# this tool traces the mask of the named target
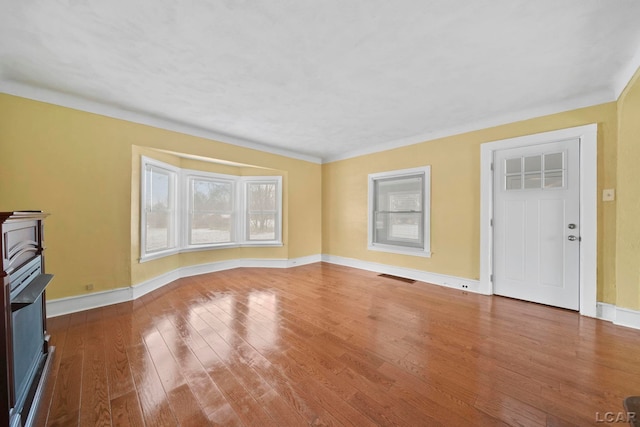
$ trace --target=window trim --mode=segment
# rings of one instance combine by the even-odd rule
[[[244,246],[282,246],[282,224],[283,220],[282,193],[282,176],[245,176],[240,178],[242,195],[241,200],[245,203],[241,212],[241,221],[239,221],[239,227],[243,227],[240,235],[243,239],[241,243]],[[276,212],[275,235],[275,239],[271,240],[249,240],[249,227],[248,220],[249,212],[247,200],[248,194],[247,188],[250,183],[272,183],[276,182],[276,208]]]
[[[141,181],[140,202],[140,247],[141,259],[154,259],[178,253],[181,245],[179,228],[181,223],[180,195],[180,169],[174,166],[142,155],[141,162],[140,183]],[[147,195],[147,176],[146,171],[147,165],[170,172],[172,175],[173,193],[171,198],[173,202],[175,214],[174,214],[171,240],[174,246],[163,250],[148,252],[146,250],[147,226],[146,203]]]
[[[146,156],[141,156],[140,195],[140,241],[140,263],[183,252],[187,252],[244,247],[283,247],[283,189],[282,185],[283,177],[279,175],[267,176],[238,176],[188,169],[183,169]],[[223,181],[232,183],[233,212],[232,241],[220,243],[198,244],[189,244],[190,231],[191,193],[189,185],[193,178],[198,179],[217,181]],[[175,214],[173,232],[174,247],[167,250],[146,253],[146,208],[147,184],[146,170],[147,164],[174,173],[174,192]],[[252,182],[276,182],[277,186],[276,215],[276,240],[249,240],[247,225],[247,197],[246,186]]]
[[[184,212],[184,220],[180,222],[182,227],[181,240],[181,247],[182,251],[191,250],[198,250],[216,248],[220,248],[237,247],[237,220],[239,203],[238,184],[238,180],[234,176],[188,169],[181,169],[181,182],[183,190],[180,205]],[[191,230],[191,214],[192,204],[190,183],[192,179],[199,179],[232,184],[232,209],[233,225],[230,230],[231,236],[231,241],[227,242],[198,244],[193,244],[189,243]]]
[[[430,224],[431,212],[430,189],[430,178],[431,166],[421,167],[368,174],[368,229],[367,236],[368,250],[423,257],[431,257],[430,238]],[[373,241],[374,236],[373,229],[374,225],[375,181],[383,179],[406,177],[419,174],[423,174],[424,186],[422,197],[423,197],[423,248],[415,248],[397,245],[377,243]]]

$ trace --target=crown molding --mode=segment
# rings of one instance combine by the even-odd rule
[[[617,74],[614,83],[615,96],[617,100],[620,97],[627,86],[632,80],[636,73],[636,72],[640,71],[640,48],[639,48],[628,64]]]
[[[212,131],[175,121],[125,109],[73,95],[25,84],[10,80],[0,79],[0,93],[16,96],[87,112],[149,126],[181,133],[264,152],[318,164],[323,163],[321,158],[271,146],[250,140]]]
[[[613,90],[601,91],[542,107],[524,110],[438,131],[422,133],[411,137],[394,140],[324,158],[304,154],[288,150],[273,147],[253,141],[208,130],[174,121],[124,109],[73,95],[28,85],[10,80],[0,80],[0,93],[3,93],[123,120],[204,138],[255,150],[318,164],[328,163],[376,153],[470,132],[530,119],[610,102],[616,101],[637,70],[640,63],[640,49],[630,64],[618,75]]]
[[[541,107],[501,115],[490,119],[482,120],[459,126],[453,127],[439,131],[423,133],[410,137],[370,146],[362,149],[350,151],[343,154],[323,159],[323,163],[328,163],[380,152],[417,144],[438,139],[512,123],[591,106],[611,102],[616,100],[612,91],[599,91],[588,95],[578,97]]]

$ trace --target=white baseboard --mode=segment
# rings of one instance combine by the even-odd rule
[[[457,289],[478,293],[482,293],[479,289],[479,281],[470,279],[377,263],[331,255],[318,255],[289,259],[237,259],[184,267],[171,271],[133,286],[106,291],[52,300],[47,300],[47,317],[53,317],[134,300],[181,278],[242,267],[267,268],[289,268],[323,261],[329,263],[380,273],[388,274]],[[612,322],[617,325],[633,328],[640,329],[640,311],[619,307],[606,303],[598,302],[596,309],[596,318]]]
[[[54,317],[58,316],[114,304],[131,301],[133,295],[131,286],[126,288],[120,288],[113,290],[98,292],[80,296],[75,296],[46,301],[47,317]]]
[[[597,318],[609,321],[617,325],[623,326],[636,329],[640,329],[640,311],[619,307],[612,304],[597,302]]]
[[[47,300],[47,317],[53,317],[124,302],[131,301],[181,278],[242,267],[271,268],[286,268],[308,264],[322,261],[320,254],[305,257],[290,259],[239,259],[182,267],[145,281],[128,287],[83,295],[51,300]]]
[[[221,271],[247,266],[247,260],[243,259],[235,259],[231,260],[221,261],[218,262],[182,267],[175,271],[177,272],[180,278],[188,277]],[[273,261],[265,259],[263,264],[266,266]],[[177,279],[173,279],[166,283],[168,283]]]
[[[287,267],[301,266],[304,265],[320,262],[322,261],[322,256],[319,254],[318,254],[310,256],[297,258],[287,260]]]
[[[161,275],[137,284],[130,286],[131,292],[131,301],[141,297],[146,294],[162,287],[170,283],[183,277],[189,277],[182,275],[183,271],[183,267],[166,273]]]
[[[616,315],[616,306],[612,304],[597,302],[596,307],[596,318],[609,321],[614,322]]]
[[[632,328],[636,329],[640,329],[640,311],[618,307],[616,309],[616,317],[613,324],[615,324]]]
[[[468,291],[476,293],[481,293],[479,289],[479,280],[476,280],[441,274],[383,264],[336,256],[323,254],[322,261],[329,263],[356,268],[379,273],[388,274],[447,287]]]

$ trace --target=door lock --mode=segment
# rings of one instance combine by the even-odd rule
[[[578,240],[578,237],[574,235],[569,235],[568,238],[569,241],[574,241]]]
[[[571,224],[568,225],[569,230],[570,229],[574,229],[576,228],[576,224],[571,223]]]

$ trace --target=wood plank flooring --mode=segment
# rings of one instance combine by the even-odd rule
[[[418,282],[410,284],[364,271],[320,263],[288,269],[238,269],[181,279],[134,302],[49,319],[49,329],[56,352],[36,422],[37,426],[281,426],[328,425],[363,426],[386,425],[411,426],[514,425],[535,426],[602,425],[607,412],[623,412],[622,398],[640,393],[640,331],[619,327],[603,321],[582,317],[574,312],[498,297],[488,297]]]

